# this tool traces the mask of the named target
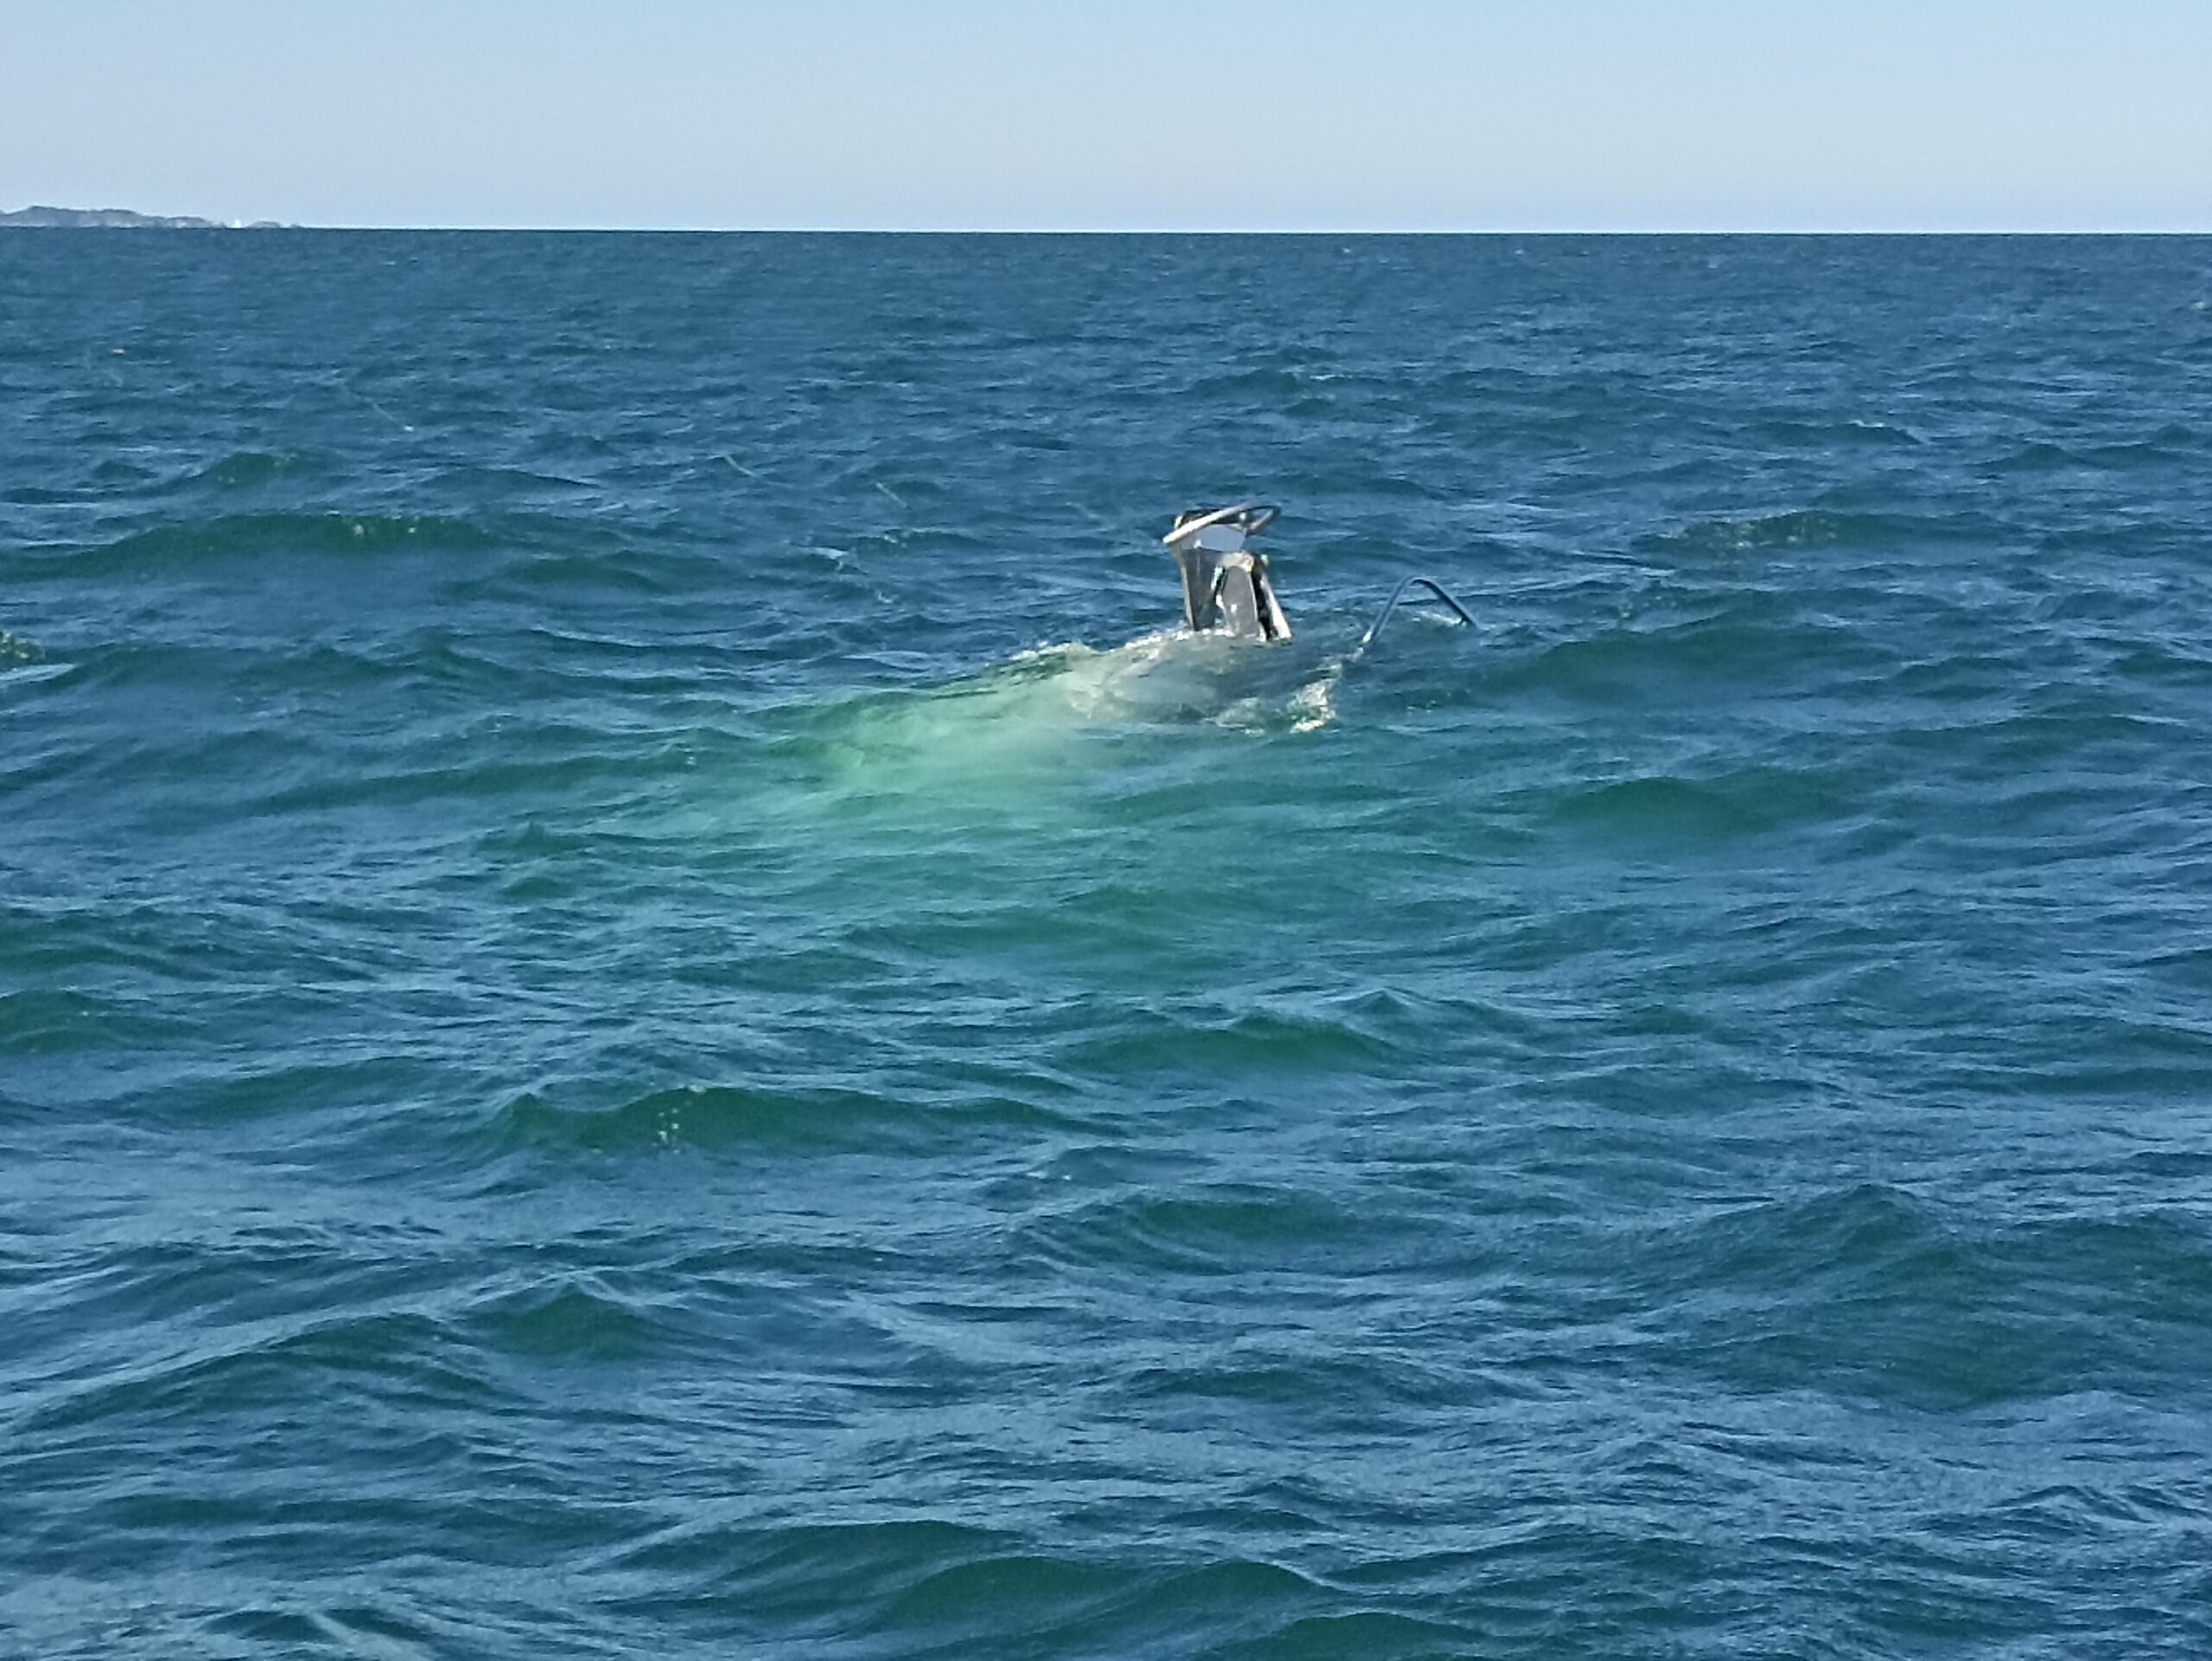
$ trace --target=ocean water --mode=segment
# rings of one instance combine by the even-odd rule
[[[27,1657],[2202,1658],[2212,1625],[2212,241],[895,237],[0,232],[0,1653]],[[1179,637],[1169,519],[1250,494],[1285,508],[1268,542],[1296,640],[1275,649]],[[1390,586],[1415,572],[1448,585],[1476,626],[1409,608],[1359,646]]]

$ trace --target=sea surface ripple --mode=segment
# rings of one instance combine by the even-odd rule
[[[0,1651],[34,1657],[1805,1657],[2202,1658],[2212,1651],[2212,251],[2205,239],[993,238],[0,232]],[[1282,502],[1274,570],[1299,639],[1272,651],[1179,636],[1167,519],[1249,493]],[[1459,594],[1477,627],[1403,610],[1364,652],[1359,636],[1397,577],[1421,571]]]

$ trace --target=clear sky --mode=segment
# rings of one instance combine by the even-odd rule
[[[1363,230],[2212,229],[2212,0],[0,0],[0,209],[43,203],[321,224],[582,226]]]

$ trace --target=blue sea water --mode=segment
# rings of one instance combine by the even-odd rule
[[[2206,239],[896,238],[51,231],[0,233],[0,1648],[26,1657],[2202,1657],[2212,1649],[2212,251]],[[1179,637],[1169,519],[1249,493],[1285,506],[1268,542],[1297,640],[1275,649]],[[1357,646],[1390,585],[1419,570],[1461,595],[1474,628],[1411,610]]]

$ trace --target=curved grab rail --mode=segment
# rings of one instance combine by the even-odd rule
[[[1472,627],[1475,620],[1464,606],[1437,582],[1425,576],[1414,575],[1402,579],[1393,590],[1372,624],[1362,637],[1356,649],[1363,651],[1379,633],[1398,606],[1408,589],[1416,585],[1427,589],[1434,597],[1450,608],[1463,624]]]
[[[1280,507],[1249,500],[1222,509],[1187,514],[1179,519],[1173,530],[1161,540],[1168,546],[1193,537],[1205,529],[1224,521],[1236,521],[1247,535],[1258,535],[1280,515]]]

